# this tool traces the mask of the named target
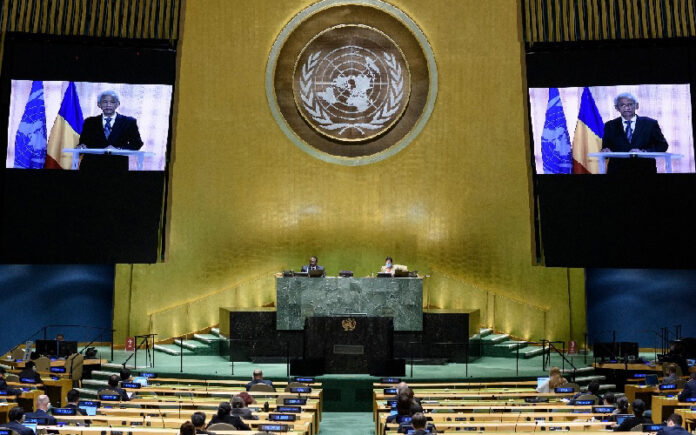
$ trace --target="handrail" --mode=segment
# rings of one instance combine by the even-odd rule
[[[565,365],[566,361],[573,369],[572,378],[575,382],[575,376],[577,371],[577,367],[565,356],[565,341],[550,341],[542,340],[542,343],[547,342],[550,350],[552,349],[561,356],[562,360],[562,371],[565,371]],[[557,349],[555,344],[560,343],[563,345],[562,352]]]

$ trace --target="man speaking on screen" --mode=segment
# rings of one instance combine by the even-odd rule
[[[82,132],[80,136],[78,148],[102,148],[108,150],[118,149],[127,150],[139,150],[143,145],[135,118],[119,114],[117,110],[120,104],[120,99],[116,91],[108,90],[98,94],[97,105],[102,111],[102,115],[85,118],[83,125]],[[128,171],[128,156],[122,156],[112,155],[108,154],[83,154],[80,166],[81,170],[111,170]]]
[[[647,117],[635,115],[640,106],[636,97],[629,93],[620,93],[614,100],[615,107],[621,116],[605,123],[602,144],[602,152],[629,152],[633,153],[650,152],[666,152],[668,144],[662,133],[657,120]],[[610,158],[607,170],[607,174],[655,174],[657,170],[655,158]]]

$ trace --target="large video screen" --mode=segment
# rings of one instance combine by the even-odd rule
[[[75,170],[80,169],[82,159],[91,157],[95,154],[102,158],[112,155],[117,158],[128,159],[128,170],[162,171],[165,167],[172,94],[172,85],[16,80],[11,80],[7,144],[6,168],[25,169],[56,169]],[[105,118],[109,118],[109,134],[105,130]],[[103,105],[99,100],[100,95],[108,103]]]
[[[692,38],[667,40],[595,41],[535,44],[525,46],[528,96],[530,169],[533,175],[535,243],[537,262],[551,267],[696,268],[696,257],[691,252],[696,244],[696,200],[693,193],[696,189],[696,176],[693,141],[696,128],[693,117],[696,100],[693,89],[696,84],[696,44]]]
[[[529,95],[535,170],[537,174],[594,174],[611,173],[611,162],[606,159],[602,168],[599,152],[619,152],[612,159],[654,159],[657,173],[695,173],[691,97],[690,84],[644,84],[633,85],[545,88],[529,88]],[[632,95],[623,99],[625,104],[631,105],[631,98],[636,98],[635,107],[627,115],[631,120],[635,116],[631,129],[632,141],[626,139],[626,121],[615,105],[617,97]],[[605,134],[605,126],[609,121],[610,131]],[[644,123],[645,118],[650,118],[649,123]],[[622,130],[611,127],[619,125]]]
[[[172,124],[176,86],[176,40],[134,40],[30,34],[8,32],[4,39],[0,78],[0,158],[6,162],[0,172],[0,263],[26,264],[73,263],[111,264],[118,263],[151,263],[163,260],[166,247],[166,204],[170,171]]]

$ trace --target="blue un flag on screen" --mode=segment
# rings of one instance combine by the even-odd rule
[[[572,173],[572,150],[566,120],[563,109],[558,88],[550,88],[544,127],[541,139],[541,149],[543,165],[544,174],[568,174]]]
[[[47,151],[47,132],[44,99],[43,81],[33,81],[31,91],[27,104],[16,134],[14,168],[39,169],[43,169]]]

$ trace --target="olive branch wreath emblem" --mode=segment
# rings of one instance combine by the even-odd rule
[[[314,91],[314,71],[318,64],[321,51],[317,51],[309,56],[307,60],[302,66],[300,80],[300,94],[304,108],[314,121],[318,123],[320,128],[330,131],[338,130],[338,134],[342,134],[348,129],[355,129],[364,135],[366,130],[376,130],[382,128],[398,110],[404,94],[403,90],[404,80],[402,68],[393,54],[384,52],[383,57],[389,71],[390,79],[390,86],[385,104],[375,114],[369,122],[334,122],[324,108],[319,103]]]

